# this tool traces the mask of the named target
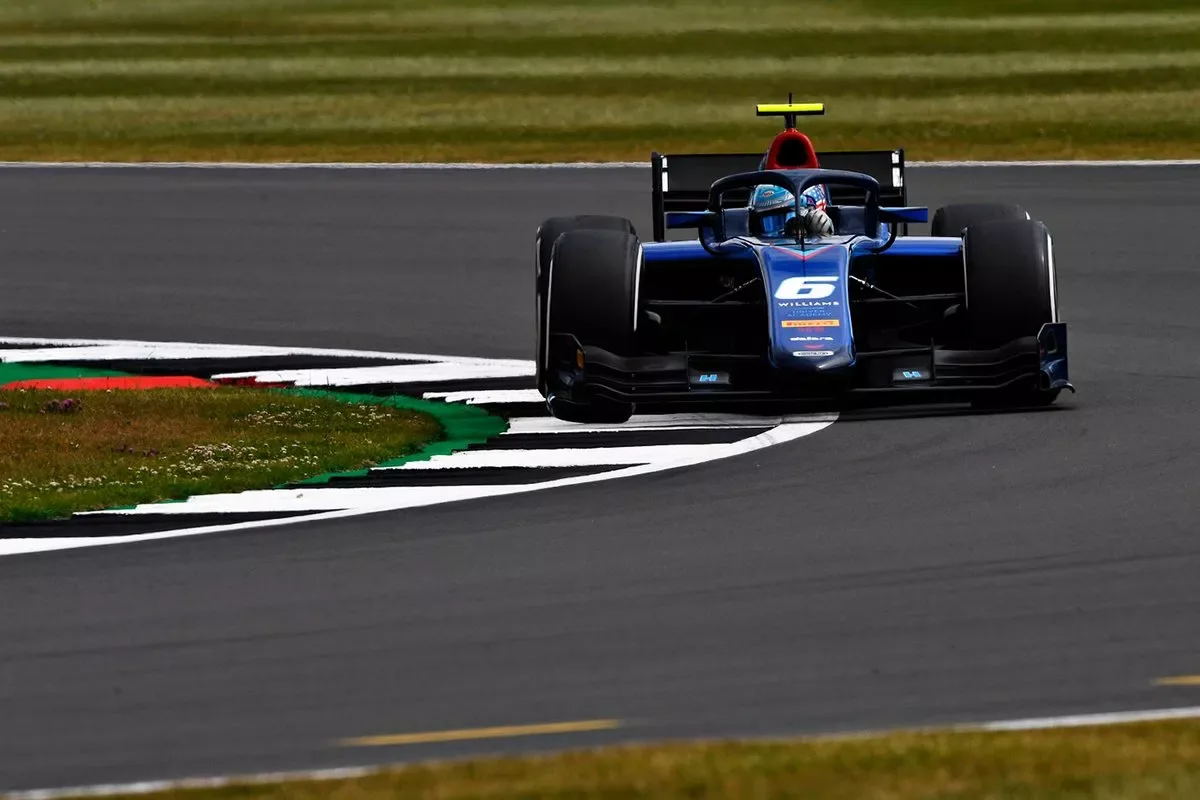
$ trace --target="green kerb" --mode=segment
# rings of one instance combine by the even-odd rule
[[[0,386],[20,381],[33,380],[48,380],[107,377],[127,377],[131,374],[126,372],[90,368],[68,365],[37,363],[14,363],[0,362]]]
[[[412,462],[428,460],[435,456],[446,455],[486,441],[507,429],[507,421],[477,406],[426,400],[401,395],[379,396],[309,388],[286,388],[269,390],[282,393],[331,399],[348,403],[385,405],[394,408],[427,414],[435,418],[443,428],[443,438],[429,443],[415,453],[381,462],[377,467],[396,467]],[[345,472],[326,473],[286,485],[325,485],[335,478],[366,476],[370,470],[363,469]]]

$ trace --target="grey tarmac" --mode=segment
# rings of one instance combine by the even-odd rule
[[[932,207],[955,200],[1018,199],[1055,234],[1062,313],[1071,328],[1072,377],[1080,391],[1049,411],[983,415],[941,411],[859,415],[796,442],[709,465],[622,481],[330,522],[0,560],[0,790],[307,768],[677,737],[761,736],[1194,705],[1200,689],[1153,685],[1154,678],[1200,672],[1200,540],[1195,510],[1200,471],[1200,275],[1192,242],[1200,195],[1200,167],[911,169],[910,199]],[[0,170],[0,331],[7,335],[256,343],[528,358],[532,352],[532,237],[539,220],[554,213],[622,213],[649,232],[648,170],[447,171],[57,170]],[[366,749],[340,747],[338,739],[378,734],[610,718],[625,721],[618,730]]]

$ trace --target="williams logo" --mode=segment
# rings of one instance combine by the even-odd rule
[[[778,307],[783,308],[823,308],[840,306],[840,301],[833,301],[823,300],[821,301],[781,301],[777,303]]]

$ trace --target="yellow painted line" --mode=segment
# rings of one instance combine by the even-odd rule
[[[1168,677],[1155,680],[1153,684],[1161,686],[1193,686],[1200,687],[1200,675],[1187,675],[1183,676]]]
[[[602,719],[510,726],[505,726],[373,736],[347,739],[340,741],[344,746],[390,746],[527,736],[598,731],[619,728],[620,720]]]

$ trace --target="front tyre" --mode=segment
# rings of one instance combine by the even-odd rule
[[[623,232],[636,236],[636,231],[632,223],[626,218],[603,215],[576,215],[552,217],[544,220],[537,230],[535,241],[535,278],[536,362],[537,384],[540,391],[545,394],[544,366],[547,355],[545,351],[546,333],[546,293],[550,261],[554,245],[563,234],[578,230],[602,230]]]
[[[546,301],[547,354],[551,336],[571,336],[581,345],[599,348],[619,356],[629,357],[638,353],[637,318],[639,276],[643,261],[642,245],[634,234],[610,230],[577,230],[563,234],[555,243],[548,267]],[[627,421],[633,412],[632,404],[594,395],[586,384],[571,386],[568,394],[552,372],[553,364],[546,363],[546,395],[551,414],[567,421],[612,423]]]
[[[1058,321],[1057,287],[1052,240],[1045,225],[1038,221],[1019,219],[986,222],[968,227],[964,234],[965,320],[971,348],[985,350],[997,349],[1019,339],[1036,338],[1043,324]],[[1034,379],[1029,385],[1012,387],[974,404],[987,407],[1039,406],[1053,403],[1059,393],[1042,390]]]

